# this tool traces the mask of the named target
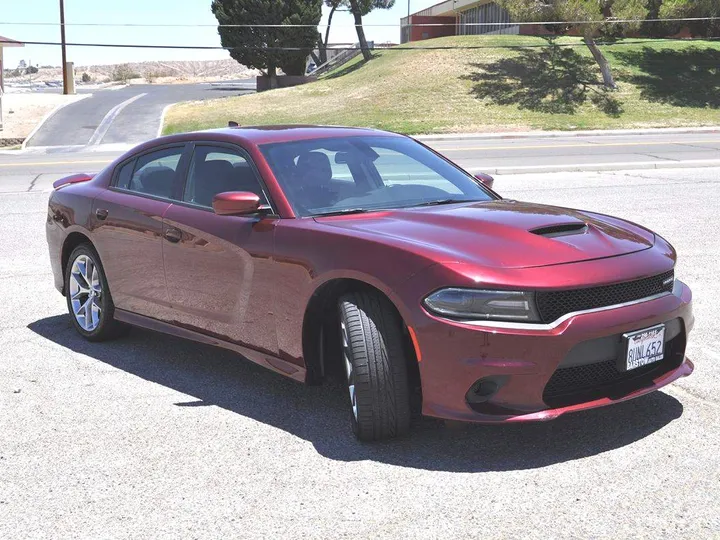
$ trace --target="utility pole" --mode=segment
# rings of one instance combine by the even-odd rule
[[[64,0],[59,0],[60,8],[61,41],[62,59],[63,87],[63,94],[69,94],[69,89],[67,67],[66,44],[65,27],[64,4]]]

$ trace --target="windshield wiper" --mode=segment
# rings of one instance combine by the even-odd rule
[[[412,207],[418,207],[439,205],[459,203],[468,202],[479,202],[479,200],[463,199],[448,198],[444,199],[429,201],[409,206]]]
[[[359,208],[349,208],[345,209],[315,214],[314,213],[313,217],[321,217],[337,215],[343,215],[364,213],[374,211],[373,209]]]

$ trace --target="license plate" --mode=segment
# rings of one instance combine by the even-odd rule
[[[624,334],[626,349],[625,369],[628,371],[662,360],[664,355],[664,343],[665,325],[661,324],[653,327],[629,333]]]

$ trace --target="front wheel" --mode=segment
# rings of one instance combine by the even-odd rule
[[[410,407],[408,374],[401,322],[393,307],[384,297],[377,293],[367,292],[355,292],[343,296],[339,302],[342,353],[352,411],[351,421],[356,438],[366,441],[386,439],[404,435],[409,431],[410,419]]]
[[[68,310],[77,331],[85,338],[90,341],[101,341],[117,337],[125,331],[127,327],[113,318],[114,308],[104,272],[98,256],[94,249],[88,244],[82,244],[74,249],[69,258],[65,274],[65,288]]]

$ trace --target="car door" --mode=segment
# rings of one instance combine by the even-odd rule
[[[162,256],[163,216],[172,203],[173,195],[179,191],[182,177],[180,173],[184,165],[183,154],[186,144],[181,144],[152,150],[132,157],[117,167],[109,188],[94,200],[92,209],[94,221],[93,240],[102,261],[116,308],[159,319],[167,319],[171,317]]]
[[[163,220],[164,234],[163,256],[169,297],[176,321],[181,325],[244,346],[272,354],[278,350],[273,309],[273,239],[277,215],[240,216],[216,215],[211,208],[214,194],[230,191],[250,191],[259,195],[264,203],[270,204],[267,192],[250,157],[238,146],[213,144],[194,144],[180,201],[167,209]]]

